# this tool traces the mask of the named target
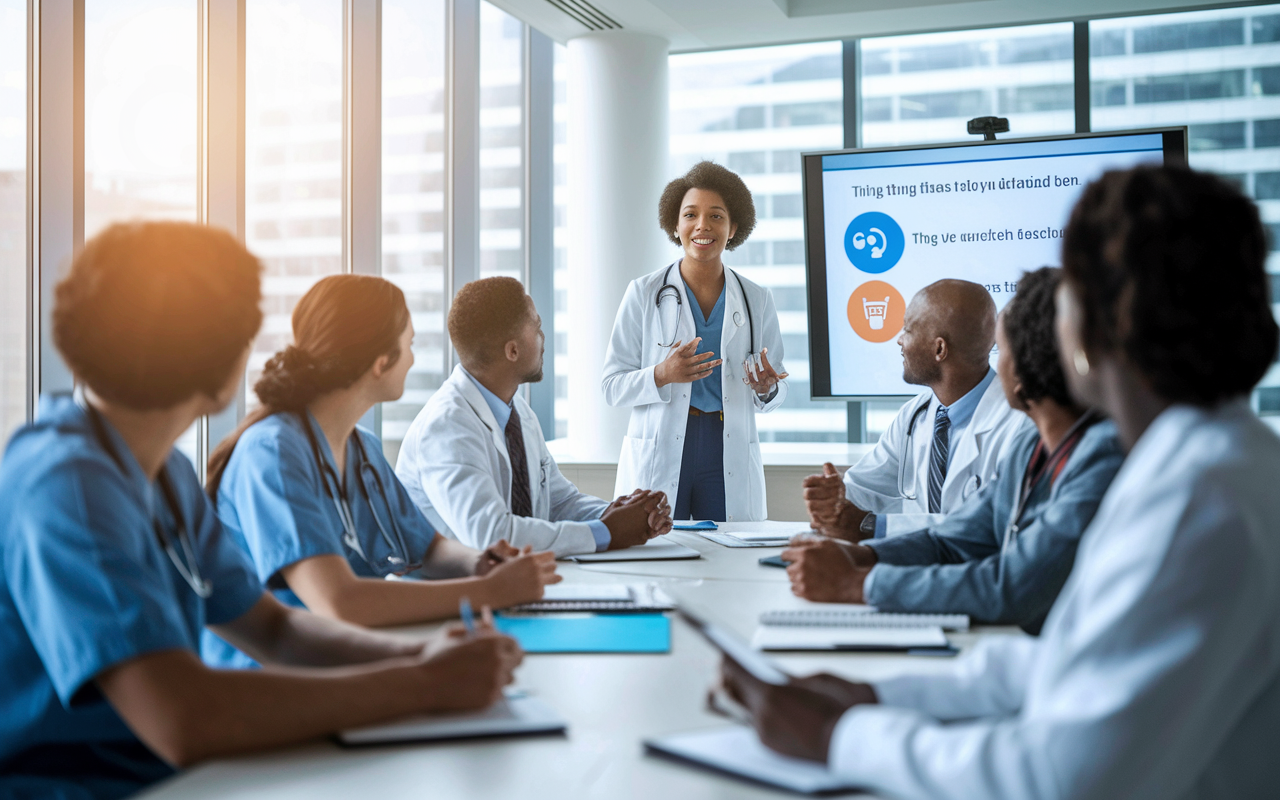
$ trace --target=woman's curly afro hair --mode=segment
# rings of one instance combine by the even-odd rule
[[[704,160],[696,164],[683,176],[668,183],[659,200],[659,224],[673,244],[681,245],[677,230],[680,210],[683,199],[691,188],[716,192],[724,200],[731,224],[735,224],[738,228],[726,244],[726,249],[731,251],[746,241],[756,225],[756,212],[750,190],[736,173],[716,163]]]

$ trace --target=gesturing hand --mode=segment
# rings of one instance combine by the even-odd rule
[[[723,359],[708,360],[716,355],[712,352],[697,354],[696,350],[701,340],[700,336],[685,344],[677,341],[671,348],[665,360],[656,365],[654,374],[656,386],[660,387],[673,383],[689,383],[709,376],[714,368],[723,364]]]
[[[760,356],[760,364],[758,368],[750,357],[744,363],[744,374],[743,382],[752,388],[755,393],[762,397],[768,396],[779,382],[787,377],[789,373],[777,373],[771,365],[767,357],[768,347],[761,349]]]
[[[847,500],[843,478],[830,462],[824,464],[824,474],[807,476],[802,482],[803,494],[810,519],[810,527],[826,535],[857,541],[864,536],[859,532],[859,525],[866,513]]]

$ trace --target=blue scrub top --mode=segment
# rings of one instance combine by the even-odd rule
[[[197,652],[202,627],[235,620],[259,601],[264,589],[245,554],[228,540],[186,457],[174,450],[165,463],[181,513],[192,536],[200,570],[214,591],[206,601],[197,596],[174,566],[155,535],[152,511],[171,534],[177,530],[159,491],[144,474],[121,437],[104,417],[102,423],[123,465],[123,470],[101,445],[84,410],[66,395],[42,398],[38,419],[15,432],[0,463],[0,712],[0,763],[35,746],[62,747],[81,753],[105,746],[142,748],[139,742],[98,690],[92,679],[110,667],[148,653],[176,649]],[[60,775],[38,784],[43,792],[92,797],[119,794],[120,777],[86,775],[85,761],[72,758]],[[5,774],[0,780],[0,795],[33,785],[32,780]]]
[[[282,568],[317,555],[343,555],[357,576],[377,579],[385,576],[343,542],[344,528],[336,506],[325,491],[322,474],[298,413],[280,412],[249,426],[237,443],[223,475],[217,495],[217,512],[228,532],[250,554],[259,578],[273,588],[284,603],[301,607],[301,602],[276,575]],[[394,542],[396,525],[409,552],[402,555],[410,561],[420,561],[437,533],[412,500],[383,454],[381,442],[369,431],[357,427],[368,461],[364,482],[377,515]],[[376,562],[391,549],[383,539],[370,504],[361,488],[361,460],[354,445],[348,440],[343,481],[355,527],[363,552]],[[253,666],[253,662],[210,632],[205,638],[203,654],[206,662],[216,666],[239,667]],[[335,469],[328,442],[313,416],[305,415],[329,469]],[[380,479],[386,497],[369,474],[369,467]]]
[[[685,285],[686,296],[690,299],[690,306],[695,325],[696,335],[702,339],[697,348],[696,353],[718,352],[721,348],[727,279],[726,274],[726,284],[709,314],[704,315],[694,293]],[[691,406],[705,412],[717,412],[723,410],[722,387],[722,367],[716,366],[710,375],[692,383],[690,402]]]

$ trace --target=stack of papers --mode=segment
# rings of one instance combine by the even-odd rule
[[[737,548],[754,547],[778,547],[788,545],[794,536],[812,532],[807,527],[797,524],[794,529],[781,529],[777,528],[756,530],[742,529],[731,531],[696,531],[700,536],[727,547]]]
[[[702,557],[698,551],[670,540],[665,536],[659,536],[639,546],[566,557],[568,560],[579,563],[660,560],[675,560],[696,559]]]

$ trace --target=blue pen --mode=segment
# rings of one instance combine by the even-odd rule
[[[476,632],[475,619],[473,610],[470,602],[467,597],[461,597],[459,605],[460,616],[469,636],[474,636]]]

